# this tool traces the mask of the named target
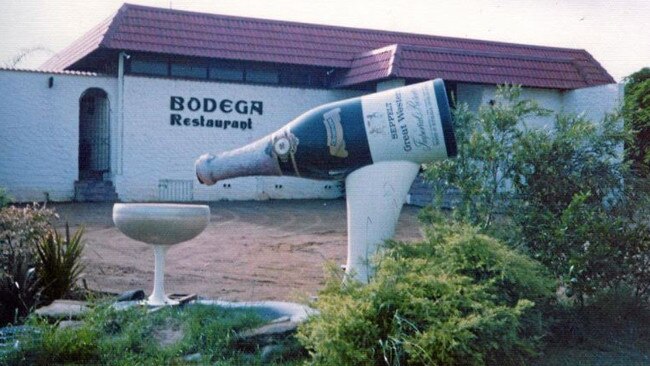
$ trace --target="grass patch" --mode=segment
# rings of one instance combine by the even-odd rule
[[[26,325],[34,331],[20,337],[20,346],[18,350],[0,356],[0,364],[19,365],[84,364],[118,365],[135,364],[141,365],[180,364],[188,364],[184,356],[200,353],[193,362],[200,364],[233,365],[255,365],[261,363],[259,351],[252,354],[241,351],[235,347],[235,336],[237,331],[261,325],[264,320],[250,310],[228,309],[204,305],[192,305],[184,307],[167,308],[149,314],[144,308],[134,308],[126,310],[116,310],[107,305],[99,305],[86,316],[82,325],[76,328],[61,328],[56,324],[49,324],[41,319],[31,316]]]

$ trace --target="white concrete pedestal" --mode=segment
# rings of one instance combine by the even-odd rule
[[[153,291],[148,300],[148,304],[152,306],[177,305],[179,301],[171,300],[166,296],[164,282],[164,277],[166,254],[169,247],[168,245],[154,245],[155,269]]]
[[[393,236],[399,215],[409,189],[418,173],[420,165],[412,162],[404,161],[386,161],[366,166],[355,171],[348,175],[346,181],[348,240],[348,254],[346,268],[346,276],[353,278],[364,283],[368,282],[373,273],[371,260],[378,250],[380,244]]]

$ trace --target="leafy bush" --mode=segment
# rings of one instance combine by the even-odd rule
[[[497,236],[512,246],[524,249],[547,266],[575,292],[580,300],[600,290],[617,286],[629,286],[640,296],[647,295],[650,276],[650,216],[648,212],[648,184],[631,174],[630,164],[623,156],[622,145],[630,139],[630,131],[623,129],[618,116],[610,115],[597,124],[581,116],[556,115],[555,123],[542,129],[526,128],[526,117],[548,114],[529,101],[521,101],[518,87],[500,87],[494,105],[481,107],[477,113],[470,112],[465,104],[457,107],[455,119],[459,150],[459,159],[433,164],[428,167],[428,176],[439,183],[439,196],[451,187],[458,187],[462,193],[460,203],[453,214],[456,219],[480,225],[484,232]]]
[[[37,245],[37,274],[43,288],[43,294],[45,298],[50,301],[61,298],[69,292],[75,285],[83,269],[81,261],[81,257],[84,246],[82,238],[84,232],[83,228],[78,229],[71,237],[69,231],[69,225],[66,223],[65,239],[62,238],[56,229],[50,229],[46,236],[39,241]]]
[[[601,207],[606,200],[610,204],[617,204],[616,199],[624,199],[615,195],[623,193],[626,188],[622,179],[628,178],[629,164],[623,158],[621,149],[623,144],[629,136],[622,128],[621,124],[616,115],[610,115],[597,124],[581,116],[567,115],[558,115],[553,126],[547,129],[529,130],[518,138],[513,148],[515,179],[515,191],[530,204],[543,207],[553,214],[559,214],[571,203],[576,195],[589,193],[588,202]]]
[[[543,333],[540,308],[552,295],[554,283],[539,264],[512,250],[493,238],[480,234],[470,226],[435,223],[427,231],[427,240],[413,244],[390,242],[384,254],[378,259],[376,275],[367,286],[348,281],[343,283],[333,274],[319,295],[316,305],[320,313],[299,329],[299,338],[309,351],[315,365],[448,365],[521,364],[526,356],[533,354]]]
[[[647,264],[650,259],[650,223],[647,208],[648,200],[647,185],[630,173],[629,164],[622,156],[621,146],[628,136],[620,127],[620,123],[614,116],[610,116],[597,125],[579,116],[558,116],[553,131],[534,130],[522,135],[513,154],[516,158],[516,171],[515,190],[522,199],[511,217],[521,232],[521,240],[535,257],[547,265],[558,275],[565,278],[568,286],[577,293],[579,301],[583,300],[583,294],[592,295],[601,290],[619,286],[631,286],[638,295],[645,295],[650,278]]]
[[[461,199],[454,211],[454,218],[485,228],[490,228],[497,213],[503,210],[504,199],[511,190],[512,183],[516,176],[514,151],[518,141],[526,131],[526,118],[544,116],[550,113],[531,100],[520,100],[521,88],[507,85],[498,88],[494,103],[489,106],[482,106],[477,114],[470,111],[467,103],[458,103],[454,113],[454,129],[458,147],[457,159],[448,159],[428,165],[426,172],[429,179],[438,183],[435,187],[439,199],[451,188],[460,188]]]
[[[564,278],[569,295],[576,294],[578,301],[583,302],[586,295],[593,295],[599,292],[620,287],[630,288],[637,297],[647,297],[650,284],[650,269],[648,265],[650,258],[650,230],[646,219],[616,215],[599,206],[589,202],[591,194],[575,194],[567,207],[557,214],[551,214],[547,208],[530,206],[527,210],[516,217],[522,230],[522,235],[534,255],[543,262],[559,276]]]
[[[0,252],[0,264],[4,264],[2,257],[10,247],[16,251],[30,253],[33,259],[36,252],[36,245],[41,237],[45,236],[51,227],[51,222],[59,217],[55,211],[35,203],[21,207],[11,206],[0,209],[0,244],[2,249]]]
[[[624,105],[623,111],[626,125],[634,134],[634,139],[627,147],[627,152],[634,163],[635,169],[640,175],[648,177],[648,173],[650,173],[650,68],[646,67],[632,74],[626,78]]]
[[[0,325],[15,321],[24,316],[39,302],[40,288],[36,277],[33,272],[36,263],[35,254],[38,240],[45,235],[50,227],[49,221],[57,217],[54,211],[35,204],[21,208],[12,206],[0,208]]]

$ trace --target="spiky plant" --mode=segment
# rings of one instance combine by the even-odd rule
[[[40,287],[34,275],[34,268],[30,268],[30,262],[29,254],[25,252],[19,253],[12,251],[6,258],[6,267],[0,270],[0,327],[8,323],[17,324],[35,307],[39,304],[40,292]]]
[[[43,287],[43,296],[48,300],[53,300],[61,298],[73,288],[84,268],[81,260],[84,244],[82,237],[84,232],[83,228],[78,229],[71,237],[70,235],[69,226],[66,222],[65,235],[64,240],[56,229],[51,229],[41,241],[37,244],[37,262],[36,266],[37,274],[40,282]]]

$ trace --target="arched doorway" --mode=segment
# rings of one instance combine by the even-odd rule
[[[75,184],[75,201],[113,202],[118,199],[115,188],[110,180],[111,176],[110,160],[110,107],[107,93],[103,90],[98,88],[89,88],[81,96],[79,102],[79,153],[78,157],[79,179]]]
[[[110,172],[110,111],[107,93],[103,90],[98,88],[90,88],[85,91],[80,98],[79,107],[79,180],[109,180]]]

